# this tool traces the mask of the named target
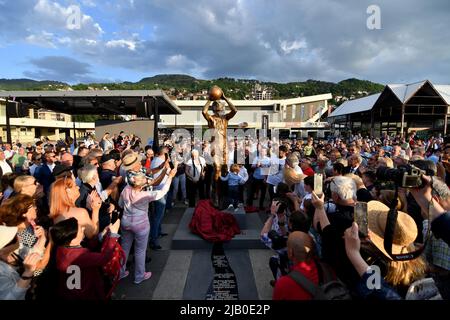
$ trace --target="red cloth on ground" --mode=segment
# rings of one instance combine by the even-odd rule
[[[240,229],[236,219],[233,214],[222,212],[213,207],[209,200],[200,200],[195,208],[193,216],[189,226],[192,233],[200,235],[205,240],[213,242],[219,242],[230,241],[236,234],[240,234]]]
[[[305,290],[294,280],[289,276],[286,275],[279,278],[276,282],[273,293],[273,300],[311,300],[313,296]],[[294,266],[291,270],[296,270],[300,272],[307,278],[314,283],[317,284],[319,283],[319,279],[318,272],[316,264],[313,259],[308,262],[301,262]]]

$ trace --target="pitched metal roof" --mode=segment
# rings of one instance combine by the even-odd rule
[[[404,103],[410,99],[426,82],[426,79],[425,81],[421,81],[416,83],[408,84],[388,84],[387,87],[389,87],[401,102]]]
[[[450,85],[434,85],[434,87],[439,93],[448,105],[450,105]]]
[[[332,113],[329,117],[332,117],[371,110],[377,101],[381,94],[381,93],[357,99],[347,101],[342,104],[335,110]],[[392,91],[397,98],[403,103],[406,103],[419,89],[423,87],[427,80],[409,84],[388,84],[383,91],[383,92],[388,88]],[[434,85],[430,83],[441,96],[445,101],[450,106],[450,85]]]
[[[362,98],[351,100],[346,101],[339,106],[338,108],[333,111],[329,117],[333,117],[343,115],[371,110],[374,105],[379,98],[380,94],[374,94]]]

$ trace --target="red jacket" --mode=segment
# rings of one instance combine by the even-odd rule
[[[235,235],[241,233],[236,219],[232,214],[221,212],[212,206],[209,200],[200,200],[196,207],[191,221],[189,227],[192,233],[200,235],[205,240],[213,242],[219,242],[230,241]]]
[[[289,276],[281,276],[276,282],[273,293],[273,300],[311,300],[312,296],[305,290],[294,280]],[[309,263],[305,262],[301,262],[294,266],[291,270],[296,270],[300,272],[307,278],[314,283],[318,285],[319,281],[318,272],[316,264],[313,259]]]
[[[58,289],[59,296],[67,300],[104,300],[107,295],[104,284],[104,276],[102,268],[105,264],[111,260],[118,237],[117,238],[106,235],[103,241],[101,252],[91,252],[88,248],[78,247],[67,247],[61,246],[57,248],[56,258],[57,268],[59,272]],[[78,266],[80,270],[80,288],[69,289],[67,283],[74,283],[73,279],[75,271],[68,272],[69,266]]]

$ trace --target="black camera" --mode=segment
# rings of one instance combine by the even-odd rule
[[[279,235],[277,231],[273,230],[270,230],[268,234],[269,239],[271,239],[272,243],[272,249],[276,250],[280,250],[286,248],[287,246],[287,237],[280,235]]]
[[[404,165],[398,167],[394,169],[386,167],[378,167],[376,174],[378,179],[386,181],[392,181],[398,186],[404,188],[420,188],[423,186],[422,175],[426,174],[426,172],[414,166],[408,165]]]

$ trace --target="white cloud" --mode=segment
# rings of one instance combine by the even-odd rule
[[[305,40],[295,40],[290,42],[286,40],[282,40],[281,42],[280,40],[280,47],[285,54],[289,54],[294,51],[296,51],[300,49],[305,49],[307,48],[307,44]]]
[[[121,39],[117,40],[111,40],[106,42],[106,47],[113,48],[119,47],[123,48],[127,48],[132,51],[135,51],[136,49],[136,42],[132,40],[128,40]]]
[[[33,18],[36,26],[49,30],[61,32],[69,32],[74,37],[79,37],[94,38],[100,36],[104,33],[100,25],[93,20],[92,17],[82,13],[81,8],[77,6],[73,5],[65,7],[56,2],[45,0],[38,0],[33,9],[34,13]],[[81,25],[74,27],[70,27],[74,21],[79,22]]]
[[[96,4],[94,0],[82,0],[81,2],[83,6],[90,7],[96,7]]]
[[[178,68],[183,67],[189,62],[187,58],[183,55],[179,54],[175,55],[173,55],[167,58],[166,65],[171,68]]]
[[[55,44],[54,43],[54,35],[51,33],[44,31],[40,32],[42,33],[36,34],[30,34],[30,35],[26,37],[25,41],[30,44],[49,48],[57,48]]]

